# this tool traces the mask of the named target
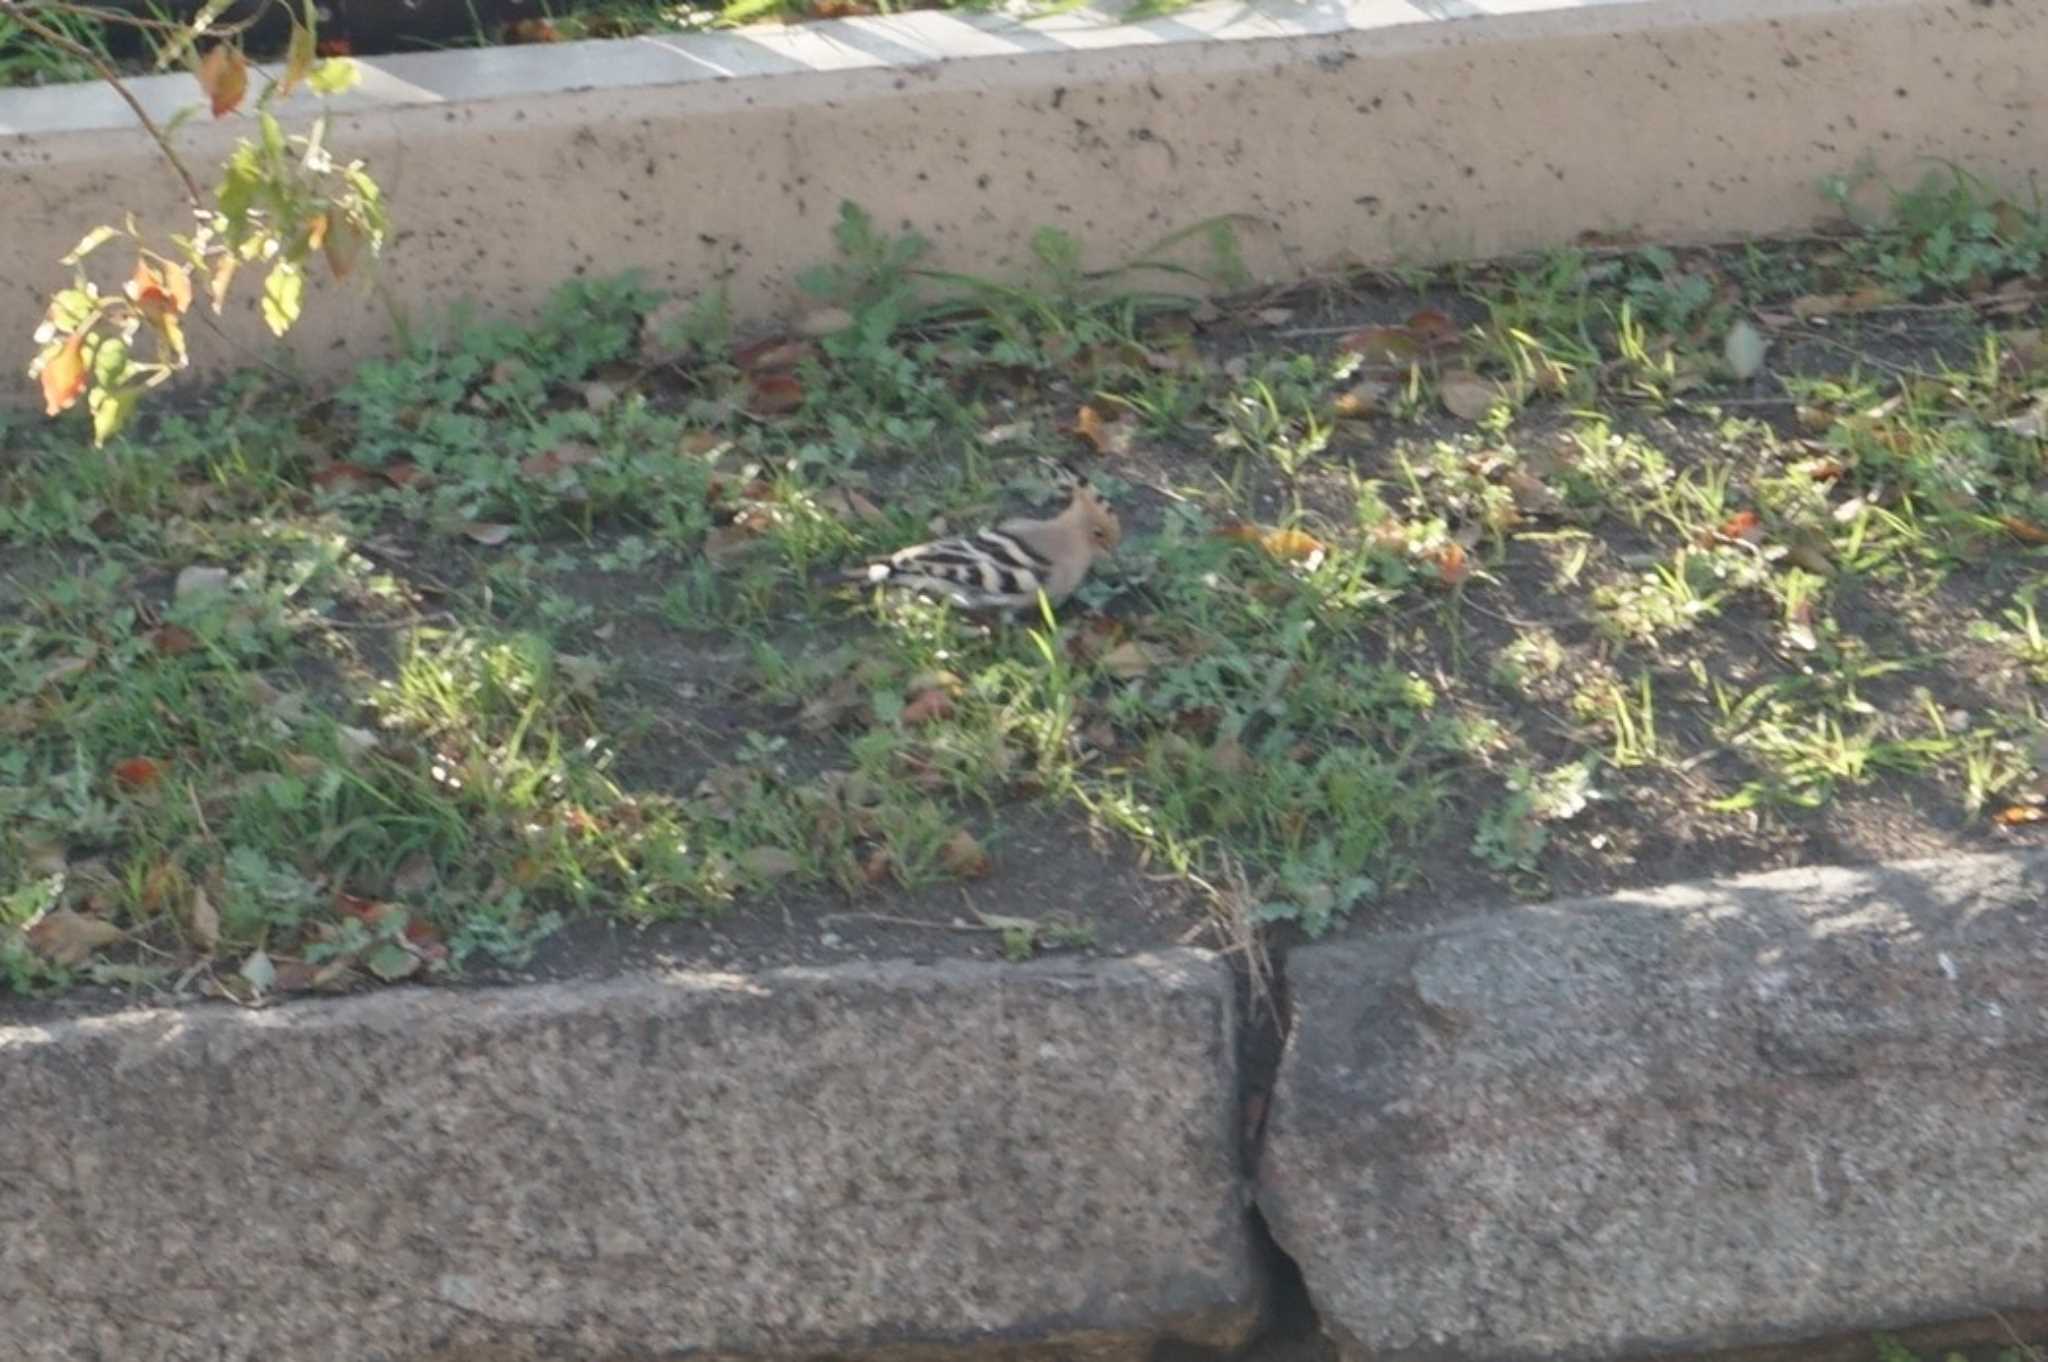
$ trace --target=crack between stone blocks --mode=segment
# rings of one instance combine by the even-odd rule
[[[1237,1100],[1240,1168],[1249,1192],[1245,1217],[1255,1260],[1266,1287],[1264,1318],[1255,1333],[1234,1355],[1238,1360],[1303,1359],[1322,1355],[1315,1348],[1325,1335],[1300,1267],[1275,1238],[1255,1195],[1270,1108],[1292,1018],[1285,948],[1264,957],[1269,974],[1262,988],[1254,988],[1248,970],[1258,967],[1257,957],[1235,956],[1233,974],[1238,994],[1238,1071]]]

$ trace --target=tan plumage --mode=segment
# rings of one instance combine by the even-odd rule
[[[1085,578],[1095,560],[1114,551],[1121,539],[1121,521],[1083,476],[1066,465],[1059,465],[1058,480],[1069,489],[1069,501],[1058,514],[1048,519],[1014,517],[990,528],[910,546],[845,573],[846,579],[927,592],[971,610],[1016,609],[1034,606],[1041,591],[1055,606],[1068,598]]]

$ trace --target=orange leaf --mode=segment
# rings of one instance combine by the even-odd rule
[[[2039,805],[2014,805],[2001,810],[1993,817],[1993,821],[2003,826],[2011,826],[2035,823],[2048,819],[2048,810]]]
[[[313,216],[308,225],[307,250],[322,250],[329,230],[329,219],[327,214],[323,213]]]
[[[1327,545],[1302,530],[1291,528],[1267,528],[1243,522],[1234,522],[1216,528],[1212,532],[1215,536],[1239,542],[1257,544],[1271,555],[1284,561],[1305,563],[1313,569],[1329,551]]]
[[[748,408],[756,415],[780,415],[795,411],[803,405],[804,393],[801,382],[792,375],[772,372],[755,374],[750,382],[753,386]]]
[[[176,265],[169,265],[161,273],[145,259],[138,257],[134,274],[123,289],[146,317],[155,322],[168,313],[184,314],[190,308],[193,298],[192,282],[188,270]]]
[[[530,17],[517,20],[507,26],[504,39],[508,45],[517,44],[552,43],[562,41],[561,34],[549,19],[542,17]]]
[[[240,50],[228,42],[215,45],[201,61],[195,74],[202,89],[209,99],[212,113],[218,119],[238,108],[247,92],[248,80],[246,61]]]
[[[128,790],[140,790],[153,784],[162,776],[162,768],[159,763],[149,757],[135,757],[118,762],[112,769],[112,774],[117,784]]]
[[[1999,517],[1999,523],[2016,538],[2031,544],[2041,544],[2048,543],[2048,530],[2034,523],[2016,516],[2007,515]]]
[[[1129,412],[1120,412],[1116,418],[1107,419],[1097,407],[1085,403],[1078,409],[1073,428],[1075,434],[1093,445],[1098,455],[1107,457],[1129,453],[1136,433],[1136,423],[1129,418]]]
[[[83,353],[85,334],[81,332],[72,336],[43,366],[40,373],[41,388],[46,402],[46,414],[53,417],[72,406],[86,389],[88,378]]]
[[[1470,575],[1471,567],[1469,555],[1463,545],[1454,541],[1444,546],[1434,557],[1440,577],[1446,585],[1456,586]]]
[[[929,689],[920,693],[907,703],[901,713],[902,722],[907,725],[918,725],[949,717],[953,712],[954,706],[951,697],[940,689]]]
[[[1456,324],[1448,315],[1436,308],[1426,308],[1413,313],[1404,324],[1404,329],[1427,348],[1434,350],[1457,344],[1459,340],[1459,332]]]
[[[321,38],[316,45],[316,54],[323,58],[349,57],[353,55],[352,40],[346,36]]]
[[[1760,542],[1765,534],[1759,514],[1752,510],[1741,510],[1730,516],[1715,532],[1723,539],[1751,543]]]

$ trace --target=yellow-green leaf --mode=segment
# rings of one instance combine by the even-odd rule
[[[101,225],[93,229],[84,236],[73,250],[59,262],[66,265],[73,265],[119,233],[117,228],[107,225]]]
[[[287,260],[277,260],[265,280],[261,305],[263,317],[274,334],[281,337],[295,324],[300,314],[304,283],[303,273],[297,265]]]
[[[306,82],[313,91],[323,96],[339,95],[354,87],[359,82],[361,75],[359,66],[353,59],[337,57],[324,60],[312,70]]]
[[[75,330],[96,309],[94,299],[82,288],[63,289],[54,295],[47,313],[48,320],[61,329],[67,331]]]
[[[102,446],[124,428],[137,406],[142,390],[138,385],[118,388],[94,387],[89,394],[87,401],[92,419],[95,447]]]

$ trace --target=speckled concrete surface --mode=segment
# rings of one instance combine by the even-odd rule
[[[1259,1317],[1262,1284],[1248,1236],[1238,1144],[1234,1007],[1229,969],[1212,954],[1174,951],[1103,962],[878,964],[738,975],[674,974],[486,991],[404,990],[249,1013],[214,1005],[0,1029],[0,1128],[13,1152],[0,1180],[0,1352],[11,1362],[395,1362],[684,1357],[1141,1361],[1166,1339],[1224,1349],[1244,1341]]]
[[[2048,158],[2047,100],[2026,59],[2048,40],[2048,14],[2013,0],[1679,0],[1534,9],[1530,0],[1362,0],[1251,5],[1225,0],[1129,26],[1087,12],[1043,25],[929,14],[823,23],[790,30],[380,59],[338,120],[329,144],[365,158],[388,189],[401,229],[387,266],[393,290],[424,318],[467,294],[494,313],[520,314],[567,274],[637,267],[679,290],[724,278],[743,320],[800,308],[794,274],[829,252],[829,223],[840,199],[854,197],[887,226],[914,225],[934,240],[945,267],[1006,274],[1023,268],[1032,229],[1054,223],[1079,235],[1095,263],[1115,263],[1171,231],[1218,214],[1241,213],[1247,261],[1272,280],[1343,262],[1471,256],[1559,243],[1586,229],[1632,229],[1674,239],[1801,228],[1828,211],[1813,183],[1870,155],[1879,168],[1917,174],[1916,157],[1948,156],[1993,179],[2018,182]],[[55,262],[105,210],[124,203],[163,224],[182,219],[172,179],[108,95],[0,92],[0,335],[26,335],[64,271]],[[386,313],[362,287],[320,286],[293,347],[306,367],[327,371],[390,344]],[[248,300],[224,322],[235,346],[200,340],[204,356],[230,359],[264,338]],[[248,124],[189,124],[180,138],[203,165]],[[189,82],[175,75],[143,92],[160,109],[190,98]]]

